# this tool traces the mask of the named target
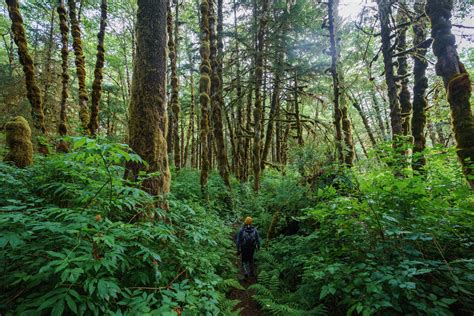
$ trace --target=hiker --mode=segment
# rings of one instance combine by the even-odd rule
[[[237,254],[241,256],[242,265],[244,272],[245,277],[254,276],[255,271],[254,266],[254,258],[253,260],[255,250],[260,248],[260,239],[258,233],[256,229],[252,224],[253,220],[251,217],[246,217],[244,222],[244,226],[240,230],[237,236]]]

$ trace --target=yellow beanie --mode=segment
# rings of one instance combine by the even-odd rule
[[[251,217],[246,217],[244,223],[247,225],[251,225],[253,221],[253,218]]]

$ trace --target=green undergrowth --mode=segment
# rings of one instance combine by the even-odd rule
[[[474,225],[474,197],[463,178],[453,150],[433,150],[426,153],[429,163],[423,175],[413,173],[410,169],[402,170],[404,177],[394,176],[393,171],[384,164],[373,160],[362,163],[351,171],[337,171],[331,184],[304,189],[300,187],[301,195],[295,199],[294,193],[288,194],[287,207],[283,209],[277,221],[276,235],[258,255],[259,269],[259,283],[252,286],[256,293],[254,297],[269,315],[467,315],[474,310]],[[274,179],[274,188],[284,186],[287,182],[286,178]],[[292,221],[296,223],[296,229],[287,230]],[[264,213],[261,218],[269,217]]]
[[[206,206],[196,197],[181,198],[174,195],[169,196],[170,211],[166,212],[154,206],[153,198],[139,188],[139,183],[128,183],[123,177],[125,163],[130,161],[141,162],[140,158],[123,145],[81,138],[71,139],[74,149],[70,154],[36,157],[34,166],[22,170],[0,162],[0,268],[0,313],[4,315],[76,314],[81,315],[216,315],[220,313],[231,314],[230,310],[235,303],[225,298],[225,293],[232,287],[238,287],[233,262],[234,248],[230,239],[230,224],[219,216],[217,208]],[[174,187],[180,187],[179,180],[174,180]]]

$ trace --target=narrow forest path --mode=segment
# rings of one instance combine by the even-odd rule
[[[239,256],[235,255],[234,262],[238,270],[238,275],[236,276],[240,283],[243,289],[239,289],[233,288],[228,294],[228,299],[238,300],[241,302],[235,306],[235,310],[241,309],[240,315],[245,316],[256,316],[263,315],[261,311],[257,302],[253,300],[254,291],[247,288],[258,281],[257,280],[256,276],[247,278],[247,279],[244,278],[241,266],[241,261]],[[239,228],[238,224],[233,225],[233,233],[230,235],[234,245],[235,245],[236,239],[236,232]]]

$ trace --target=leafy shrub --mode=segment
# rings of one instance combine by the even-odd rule
[[[44,312],[52,315],[71,314],[87,315],[91,314],[132,315],[150,313],[162,315],[193,315],[200,314],[217,315],[223,308],[229,309],[233,306],[224,298],[225,290],[230,286],[236,286],[237,282],[232,278],[233,266],[228,225],[221,220],[214,211],[205,209],[197,203],[186,203],[170,197],[170,211],[166,213],[154,207],[153,198],[138,188],[138,184],[128,183],[123,179],[124,165],[127,161],[142,161],[125,146],[81,138],[71,139],[75,152],[39,159],[33,167],[25,169],[18,169],[0,162],[0,175],[2,183],[0,195],[0,264],[3,270],[0,279],[0,312],[7,314],[37,315]],[[150,218],[165,218],[166,220],[150,220]]]
[[[268,248],[259,255],[259,284],[255,287],[257,300],[274,315],[284,314],[285,309],[294,315],[310,313],[324,305],[329,314],[393,315],[397,314],[440,315],[465,314],[474,309],[474,261],[472,256],[473,214],[474,197],[458,171],[459,167],[452,152],[440,152],[436,150],[428,153],[430,162],[423,175],[396,177],[391,170],[383,166],[373,167],[369,172],[355,173],[352,180],[354,187],[344,195],[335,187],[329,186],[315,190],[315,205],[299,212],[300,221],[304,222],[307,230],[300,230],[298,234],[289,236],[281,235],[270,242]]]

